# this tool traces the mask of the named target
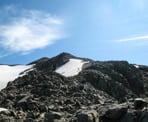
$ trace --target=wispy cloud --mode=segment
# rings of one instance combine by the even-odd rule
[[[127,38],[126,38],[115,40],[117,42],[135,42],[139,41],[146,40],[148,39],[148,35],[143,35],[145,36],[138,36]]]
[[[40,11],[30,10],[18,10],[12,6],[4,7],[6,8],[4,9],[8,11],[11,9],[12,9],[19,12],[15,13],[17,16],[8,16],[9,20],[8,22],[0,24],[0,47],[11,52],[19,52],[23,54],[29,53],[30,52],[34,50],[43,48],[52,44],[57,40],[63,38],[64,34],[62,28],[64,24],[62,19],[59,18],[55,16],[53,16],[48,13]]]

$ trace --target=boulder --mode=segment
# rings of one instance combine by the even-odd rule
[[[99,122],[99,117],[97,111],[93,110],[83,110],[77,113],[78,122]]]
[[[104,115],[101,116],[102,121],[104,122],[109,121],[109,122],[112,121],[118,121],[122,118],[125,113],[126,115],[126,113],[128,109],[128,105],[126,104],[118,104],[114,105],[109,108],[108,109],[104,114]]]
[[[45,114],[45,118],[44,122],[62,122],[61,118],[62,120],[62,114],[57,112],[49,112]]]
[[[135,109],[142,109],[147,106],[147,104],[146,100],[145,100],[141,98],[136,98],[134,101],[134,105]]]

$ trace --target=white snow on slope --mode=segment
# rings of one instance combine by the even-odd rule
[[[9,110],[5,108],[0,108],[0,112],[5,111]]]
[[[23,76],[22,74],[19,74],[26,70],[30,69],[34,66],[32,65],[18,65],[14,66],[4,65],[0,65],[0,90],[6,87],[8,82],[11,81],[12,81],[19,77],[20,75],[20,77]],[[24,74],[25,76],[25,73],[23,73]]]
[[[139,65],[134,65],[135,68],[139,68]]]
[[[79,59],[69,59],[69,61],[68,62],[57,69],[54,71],[66,77],[69,77],[77,75],[82,69],[82,66],[86,63],[88,63],[88,61],[84,61]]]

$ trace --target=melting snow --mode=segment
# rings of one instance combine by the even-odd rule
[[[23,76],[20,74],[24,71],[31,69],[33,66],[34,65],[18,65],[14,66],[4,65],[0,65],[0,90],[6,87],[6,86],[9,81],[13,81],[14,80],[20,76]]]
[[[82,69],[82,66],[86,63],[88,63],[88,61],[84,61],[79,59],[69,59],[69,61],[68,62],[57,69],[56,69],[55,73],[56,72],[64,76],[69,77],[77,75]]]

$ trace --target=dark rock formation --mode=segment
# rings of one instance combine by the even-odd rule
[[[0,91],[0,107],[7,108],[9,111],[0,111],[0,122],[17,122],[15,121],[22,122],[148,122],[148,109],[147,105],[148,87],[148,67],[144,66],[138,65],[138,68],[131,64],[125,61],[109,61],[105,62],[95,61],[89,59],[79,58],[67,53],[63,53],[53,58],[43,58],[29,64],[34,64],[34,69],[23,76],[18,78],[12,82],[9,82],[6,88]],[[76,76],[70,77],[65,77],[55,72],[54,72],[56,68],[68,62],[70,58],[75,58],[84,60],[90,62],[83,66],[83,70]]]

